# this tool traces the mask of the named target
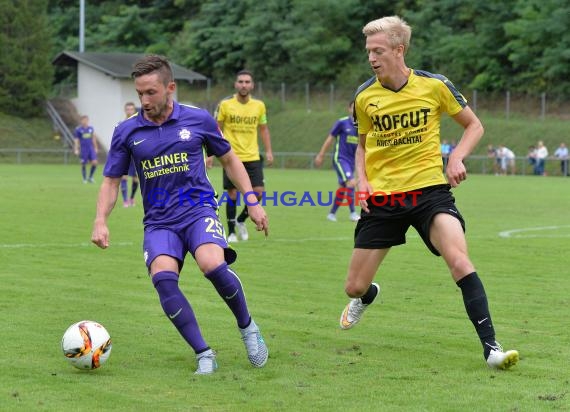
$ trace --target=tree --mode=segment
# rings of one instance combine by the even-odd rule
[[[2,54],[0,60],[0,103],[4,112],[24,117],[38,116],[44,109],[44,102],[51,89],[53,69],[50,59],[51,55],[51,34],[48,27],[47,0],[20,0],[17,5],[12,0],[0,0],[0,49]],[[33,21],[33,27],[29,26]]]

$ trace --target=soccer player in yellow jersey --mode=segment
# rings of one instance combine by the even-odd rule
[[[273,158],[269,128],[267,122],[266,108],[264,102],[251,96],[254,87],[254,81],[252,73],[246,70],[242,70],[237,73],[234,85],[236,94],[221,101],[216,110],[215,116],[225,137],[230,143],[232,148],[247,170],[254,191],[258,194],[257,199],[261,200],[261,194],[264,190],[263,163],[259,153],[258,136],[258,130],[265,149],[265,163],[270,166],[273,162]],[[247,204],[236,220],[237,208],[236,202],[237,196],[237,191],[224,169],[223,176],[223,187],[231,201],[226,201],[226,213],[228,225],[228,242],[237,242],[238,238],[235,232],[237,227],[239,239],[244,241],[248,239],[248,234],[245,221],[248,217]]]
[[[356,168],[359,179],[357,197],[363,210],[355,231],[355,244],[344,289],[351,299],[340,316],[341,329],[350,329],[360,320],[365,310],[379,294],[380,286],[372,280],[391,247],[405,243],[405,233],[411,225],[415,228],[430,251],[445,260],[453,279],[461,290],[466,311],[475,328],[483,347],[483,355],[491,368],[507,369],[516,364],[519,358],[517,350],[504,351],[497,342],[484,287],[467,252],[463,218],[457,209],[450,188],[459,185],[467,176],[463,161],[472,151],[484,133],[482,123],[468,106],[465,99],[448,79],[441,75],[408,68],[404,59],[411,37],[411,28],[400,17],[392,16],[372,21],[363,28],[368,59],[375,76],[360,86],[355,95],[355,118],[360,141],[356,153]],[[442,160],[440,150],[440,118],[443,113],[450,115],[463,129],[461,140],[449,157],[446,169],[442,171]]]

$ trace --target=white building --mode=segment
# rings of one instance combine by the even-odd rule
[[[130,100],[139,106],[139,100],[131,76],[133,64],[145,54],[131,53],[96,53],[64,51],[54,58],[52,63],[57,66],[70,66],[77,69],[77,96],[71,99],[79,114],[89,115],[90,123],[95,129],[95,133],[99,136],[100,142],[107,152],[115,125],[124,118],[123,105]],[[171,62],[175,80],[192,82],[199,81],[208,81],[205,76]]]

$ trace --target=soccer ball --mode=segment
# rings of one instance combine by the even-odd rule
[[[83,320],[72,325],[66,330],[63,336],[61,344],[63,353],[68,361],[75,367],[79,369],[88,370],[99,368],[109,357],[111,352],[112,346],[110,336],[106,329],[100,324],[96,322],[87,320]]]

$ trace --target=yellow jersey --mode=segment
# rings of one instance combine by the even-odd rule
[[[407,82],[401,89],[394,91],[383,87],[376,77],[370,79],[359,87],[355,96],[354,114],[359,135],[366,135],[365,150],[365,167],[367,178],[374,191],[387,193],[403,192],[440,184],[446,184],[440,147],[440,124],[442,112],[454,116],[467,105],[467,101],[448,79],[444,76],[423,71],[412,70]]]
[[[266,107],[264,103],[260,100],[250,97],[247,103],[242,103],[238,101],[235,95],[221,101],[216,110],[215,117],[217,121],[223,123],[222,130],[225,137],[230,143],[235,153],[242,162],[259,160],[258,127],[267,123]]]

